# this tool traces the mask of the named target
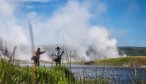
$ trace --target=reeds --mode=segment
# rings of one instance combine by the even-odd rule
[[[33,79],[33,75],[34,73],[32,71],[32,67],[24,66],[26,67],[21,67],[17,65],[13,65],[12,63],[2,60],[0,62],[0,84],[32,84],[34,83]],[[42,66],[44,67],[36,67],[35,76],[36,76],[35,79],[35,83],[38,84],[75,84],[73,83],[77,80],[75,80],[72,73],[64,66],[55,66],[49,69],[49,68]]]
[[[54,66],[50,68],[44,66],[36,67],[35,75],[35,79],[33,82],[33,74],[32,69],[33,67],[26,66],[22,67],[21,67],[18,65],[13,65],[13,63],[8,61],[2,60],[0,60],[0,84],[34,84],[32,83],[39,84],[108,84],[108,81],[106,79],[100,78],[96,78],[94,79],[86,77],[89,75],[86,72],[86,70],[83,74],[83,78],[77,79],[79,78],[75,76],[66,66],[62,65]]]

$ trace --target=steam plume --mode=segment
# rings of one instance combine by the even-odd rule
[[[103,25],[104,26],[95,25],[91,24],[90,21],[93,17],[94,16],[90,10],[91,5],[87,2],[80,2],[72,0],[69,0],[64,6],[59,8],[53,12],[53,14],[49,17],[46,16],[45,20],[41,18],[41,15],[34,11],[27,13],[27,17],[25,18],[19,18],[14,15],[17,11],[15,10],[19,9],[19,6],[24,5],[20,3],[14,4],[16,3],[11,3],[8,1],[0,1],[1,6],[0,7],[0,19],[1,17],[0,21],[0,36],[4,37],[9,43],[10,50],[13,46],[18,46],[17,50],[16,54],[18,59],[29,60],[31,56],[30,53],[30,47],[27,47],[26,50],[20,47],[19,46],[25,45],[30,46],[28,27],[27,22],[28,24],[28,20],[31,17],[34,30],[34,41],[35,41],[37,45],[43,44],[47,44],[56,45],[56,44],[65,45],[72,48],[74,50],[76,50],[77,55],[80,59],[80,57],[85,57],[86,60],[89,60],[91,58],[102,58],[106,57],[108,58],[119,57],[116,46],[117,40],[113,38],[107,27]],[[89,48],[90,45],[95,51],[96,49],[96,55],[91,54],[87,54],[87,52]],[[98,15],[103,13],[102,7],[107,10],[106,6],[102,6],[98,11]],[[65,44],[63,44],[63,43],[63,38],[65,42]],[[47,58],[42,56],[42,58],[40,59]],[[20,19],[24,21],[20,22]],[[98,2],[101,3],[103,2]]]

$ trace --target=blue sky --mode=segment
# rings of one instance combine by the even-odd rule
[[[15,0],[21,3],[21,6],[18,5],[19,9],[17,8],[16,12],[15,13],[15,17],[19,17],[20,19],[21,20],[25,18],[30,14],[32,14],[37,17],[34,18],[40,17],[39,18],[39,20],[44,21],[44,22],[50,20],[56,13],[56,11],[58,11],[57,14],[61,8],[66,7],[66,5],[69,3],[67,2],[75,1],[81,4],[79,7],[81,6],[86,7],[90,14],[89,15],[90,19],[89,19],[87,24],[93,25],[99,25],[104,26],[110,31],[111,35],[117,39],[117,45],[120,46],[146,46],[146,38],[145,40],[146,32],[146,0]],[[81,7],[81,10],[82,8],[84,13],[84,8]],[[42,39],[43,41],[45,40],[43,39]],[[91,18],[90,16],[91,14]]]
[[[104,3],[106,7],[106,12],[99,16],[95,14],[99,11],[95,9],[98,4],[99,0],[88,0],[92,5],[92,8],[91,6],[90,10],[94,16],[93,18],[92,16],[90,23],[94,25],[103,25],[107,26],[112,33],[112,35],[118,39],[118,46],[146,46],[146,38],[145,40],[146,32],[146,0],[100,0],[100,2]],[[47,2],[31,2],[25,3],[23,12],[27,12],[34,11],[43,16],[44,17],[48,17],[52,15],[54,11],[63,6],[69,1],[67,0],[51,0]],[[80,0],[80,3],[85,2],[87,2],[87,0]],[[29,6],[27,7],[25,6]],[[31,7],[32,5],[32,9]],[[29,7],[30,6],[30,9]],[[33,8],[34,7],[36,8]]]
[[[109,24],[114,28],[117,28],[122,31],[123,30],[127,31],[127,32],[123,38],[119,38],[119,45],[131,45],[142,46],[146,46],[146,38],[145,40],[146,32],[145,34],[146,28],[146,23],[145,25],[146,19],[145,20],[146,14],[146,4],[145,6],[146,1],[144,0],[127,0],[127,2],[123,2],[123,4],[116,2],[113,4],[109,3],[109,15],[110,20]]]

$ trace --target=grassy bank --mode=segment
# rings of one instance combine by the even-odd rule
[[[146,56],[132,56],[128,57],[116,58],[111,58],[107,59],[109,58],[101,60],[97,60],[89,64],[105,65],[110,65],[123,66],[145,66],[146,64]]]
[[[31,67],[27,66],[21,67],[18,65],[14,65],[10,62],[2,60],[0,60],[0,84],[85,84],[89,83],[94,84],[108,84],[109,81],[106,79],[105,79],[98,77],[93,79],[87,78],[85,77],[86,73],[84,74],[83,78],[78,77],[74,76],[74,75],[67,67],[63,66],[53,66],[50,68],[44,66],[38,67],[35,68],[35,70]],[[36,77],[33,77],[34,76]]]

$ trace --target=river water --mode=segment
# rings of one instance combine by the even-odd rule
[[[144,68],[132,68],[120,67],[108,66],[104,66],[88,65],[72,65],[71,68],[72,72],[79,75],[80,76],[93,78],[100,77],[108,79],[112,81],[112,84],[142,84],[139,82],[143,82],[143,84],[146,84],[146,69]],[[87,74],[82,74],[85,73]],[[85,75],[87,76],[82,76]]]
[[[123,67],[109,66],[105,66],[89,65],[67,65],[71,70],[74,74],[75,75],[79,77],[80,78],[85,77],[90,78],[94,78],[92,79],[100,77],[108,79],[111,81],[111,84],[139,84],[143,83],[141,84],[146,84],[146,68],[133,68]],[[45,64],[45,66],[49,67],[53,66],[50,64]]]

